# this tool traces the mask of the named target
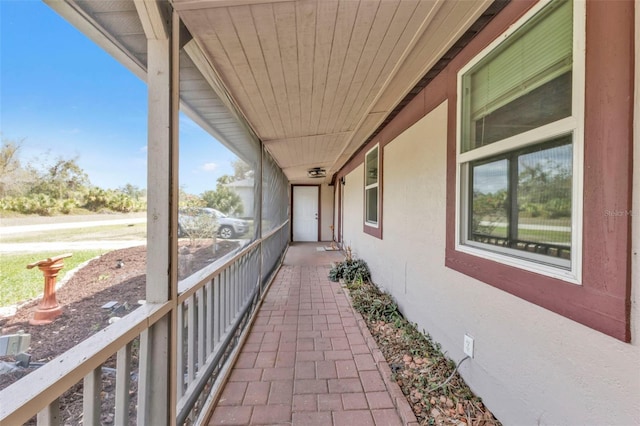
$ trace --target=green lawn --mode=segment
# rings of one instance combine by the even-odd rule
[[[62,254],[59,252],[41,252],[25,254],[1,254],[0,258],[2,266],[0,269],[0,306],[7,306],[30,299],[42,293],[44,289],[44,279],[41,271],[37,268],[27,269],[26,265],[40,260],[55,256]],[[108,250],[89,250],[85,251],[74,251],[73,256],[64,260],[65,265],[58,277],[58,281],[62,279],[67,272],[73,269],[80,264],[99,255],[104,254]]]

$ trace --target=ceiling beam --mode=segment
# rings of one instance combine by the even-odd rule
[[[149,39],[158,40],[167,39],[169,34],[168,29],[168,19],[165,2],[163,6],[156,0],[133,0],[146,36]]]

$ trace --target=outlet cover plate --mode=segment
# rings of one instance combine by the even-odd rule
[[[469,336],[470,335],[465,334],[464,339],[464,353],[473,359],[474,355],[474,341],[473,337]]]

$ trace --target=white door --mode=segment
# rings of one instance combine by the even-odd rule
[[[318,209],[319,187],[315,186],[293,186],[293,241],[318,241]]]

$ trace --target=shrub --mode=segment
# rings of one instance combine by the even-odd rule
[[[45,216],[49,216],[55,213],[61,206],[61,202],[44,194],[32,194],[28,196],[14,197],[5,197],[0,204],[0,208],[17,212],[24,214],[36,214]]]
[[[129,195],[119,191],[109,189],[108,191],[98,187],[92,187],[85,193],[83,207],[91,211],[99,211],[106,209],[113,211],[125,213],[136,211],[144,210],[144,204],[141,200],[136,200]]]
[[[334,282],[344,279],[344,282],[351,283],[357,280],[366,281],[370,281],[370,271],[365,261],[361,259],[351,259],[347,258],[345,261],[337,263],[334,268],[331,269],[329,273],[329,279]]]

